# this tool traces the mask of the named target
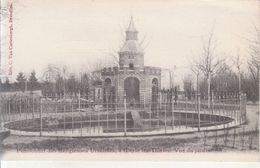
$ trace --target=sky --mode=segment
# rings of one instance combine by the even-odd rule
[[[132,0],[126,1],[112,0],[108,1],[102,0],[38,0],[34,1],[30,0],[14,0],[13,17],[13,74],[10,78],[15,79],[17,73],[21,71],[28,75],[33,70],[35,70],[38,78],[41,78],[44,70],[48,64],[66,65],[71,72],[76,72],[88,70],[94,67],[100,62],[109,62],[115,58],[110,55],[116,55],[123,43],[125,36],[125,30],[129,23],[130,17],[133,16],[137,30],[139,31],[139,42],[143,41],[142,45],[145,50],[145,65],[150,66],[157,66],[164,69],[176,67],[174,74],[175,81],[180,83],[185,75],[190,73],[190,65],[193,60],[199,57],[203,42],[208,36],[211,31],[214,30],[214,42],[216,43],[218,56],[230,59],[236,56],[238,50],[245,61],[248,57],[248,40],[254,32],[254,26],[258,25],[259,13],[259,5],[257,0],[163,0],[159,1],[153,0]]]

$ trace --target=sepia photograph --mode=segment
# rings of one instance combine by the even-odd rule
[[[136,160],[180,160],[191,161],[197,158],[202,161],[208,160],[221,161],[259,161],[259,114],[260,72],[260,0],[139,0],[127,1],[109,0],[1,0],[0,19],[1,23],[0,82],[0,155],[3,160],[37,159],[37,154],[54,159],[70,153],[72,158],[85,158],[82,156],[94,155],[84,159],[110,160],[117,156],[117,160],[130,160],[128,153]],[[186,157],[195,155],[204,157]]]

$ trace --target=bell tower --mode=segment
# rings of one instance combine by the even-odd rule
[[[126,31],[126,37],[125,42],[122,48],[120,49],[119,54],[119,64],[121,69],[125,68],[131,70],[139,69],[143,69],[144,67],[144,53],[142,48],[138,41],[138,32],[135,27],[133,17],[131,17],[129,25]]]

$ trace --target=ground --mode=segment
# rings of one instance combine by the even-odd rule
[[[95,139],[91,138],[72,138],[38,137],[16,136],[12,135],[3,141],[1,151],[14,151],[25,152],[29,151],[48,152],[90,152],[88,151],[97,152],[194,152],[217,151],[242,151],[246,150],[257,151],[259,148],[259,134],[257,126],[259,116],[258,107],[257,105],[247,105],[247,113],[248,123],[242,127],[228,130],[221,130],[214,132],[201,132],[190,134],[174,135],[160,136],[138,137],[102,138]]]

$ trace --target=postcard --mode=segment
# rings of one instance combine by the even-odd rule
[[[0,105],[0,127],[1,157],[3,161],[39,160],[122,161],[222,161],[240,162],[259,161],[259,133],[260,51],[260,0],[184,0],[141,0],[125,1],[113,0],[109,1],[101,0],[2,0],[1,6]]]

